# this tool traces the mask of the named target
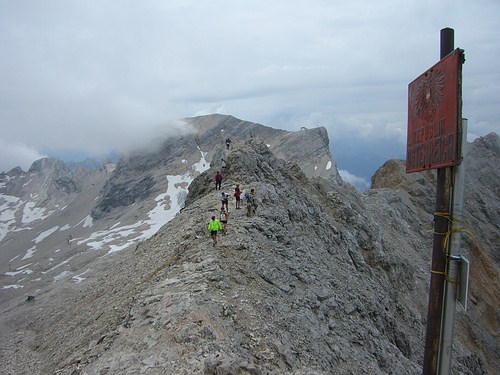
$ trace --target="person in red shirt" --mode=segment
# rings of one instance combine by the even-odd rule
[[[221,184],[223,177],[223,175],[219,172],[221,171],[217,171],[216,175],[215,176],[215,184],[216,190],[220,190],[221,188]]]

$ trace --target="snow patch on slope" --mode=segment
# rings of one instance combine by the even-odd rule
[[[22,223],[24,224],[31,223],[31,222],[44,219],[49,216],[52,212],[45,214],[46,210],[46,208],[40,207],[35,207],[36,202],[27,202],[24,207],[23,212]]]
[[[56,226],[41,233],[38,237],[33,240],[36,244],[40,243],[42,241],[53,233],[59,230],[59,226]]]
[[[166,175],[167,190],[155,198],[156,206],[147,213],[147,218],[129,225],[114,224],[110,229],[97,231],[84,238],[73,239],[68,237],[68,241],[74,242],[78,245],[86,244],[89,249],[96,250],[107,250],[108,254],[125,249],[139,242],[149,239],[164,225],[173,219],[183,206],[187,195],[189,186],[195,177],[209,168],[211,164],[205,159],[206,154],[199,149],[201,154],[200,160],[192,165],[189,171],[181,175]],[[43,208],[35,207],[35,203],[31,201],[26,203],[17,198],[0,194],[0,240],[2,240],[9,231],[9,226],[15,223],[16,212],[22,210],[22,223],[25,224],[44,219],[52,213]],[[73,277],[71,272],[63,269],[59,274],[53,276],[53,282],[69,279],[76,284],[85,280],[84,276],[89,270]],[[56,232],[71,229],[67,223],[64,227],[56,226],[39,234],[33,241],[37,244]],[[6,276],[27,275],[33,273],[26,265],[14,271],[5,273]],[[94,225],[92,217],[89,215],[75,225],[89,228]],[[70,259],[75,256],[53,266],[41,274],[47,274],[62,266],[68,266]],[[31,259],[37,250],[36,245],[29,249],[21,260]],[[15,284],[3,286],[3,289],[18,288],[24,287],[19,282],[23,280],[16,280]],[[49,258],[49,265],[54,260]],[[23,230],[28,227],[16,229]]]
[[[123,226],[116,225],[109,230],[92,233],[88,238],[80,240],[78,244],[86,243],[88,247],[94,250],[98,250],[108,247],[108,253],[119,251],[127,248],[132,245],[150,238],[164,225],[173,219],[183,206],[188,192],[188,187],[196,175],[210,168],[210,166],[205,157],[206,153],[199,149],[201,154],[201,158],[197,163],[193,164],[189,171],[181,175],[169,175],[166,177],[167,181],[167,192],[158,195],[155,199],[157,206],[148,212],[148,219],[139,221],[134,224]]]
[[[21,205],[20,198],[8,195],[0,194],[0,241],[2,241],[9,231],[11,225],[15,224],[15,214]]]

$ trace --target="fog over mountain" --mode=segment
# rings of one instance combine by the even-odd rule
[[[388,160],[372,177],[370,189],[360,192],[344,181],[330,150],[329,133],[322,127],[292,131],[277,129],[224,115],[209,115],[184,119],[183,125],[190,130],[177,137],[159,138],[151,148],[133,151],[117,160],[68,164],[53,158],[38,159],[26,172],[18,167],[0,175],[0,359],[3,374],[65,374],[420,374],[422,369],[429,286],[435,187],[435,171],[406,174],[404,160]],[[453,375],[492,374],[500,373],[499,306],[500,160],[500,139],[494,132],[469,144],[468,148],[462,254],[471,261],[468,311],[458,308],[452,361]],[[228,232],[213,245],[206,226],[221,206],[221,192],[230,193]],[[237,183],[244,192],[256,189],[258,205],[254,216],[246,216],[244,200],[238,211],[232,194]],[[221,190],[215,190],[214,175],[226,162]]]
[[[463,116],[469,119],[468,140],[499,131],[500,105],[500,72],[498,68],[500,0],[461,1],[449,0],[432,1],[406,0],[404,6],[393,0],[363,1],[323,0],[294,1],[282,0],[258,0],[229,3],[225,0],[200,1],[116,0],[99,1],[77,0],[33,0],[11,1],[0,1],[0,152],[0,172],[20,166],[26,171],[34,161],[47,156],[69,161],[78,161],[115,150],[128,151],[135,146],[180,131],[173,120],[214,113],[223,113],[281,129],[297,131],[302,127],[328,129],[333,156],[345,178],[355,179],[365,188],[378,167],[390,158],[405,158],[408,111],[408,84],[439,60],[440,30],[451,27],[455,30],[455,46],[465,50],[466,60],[463,71]]]

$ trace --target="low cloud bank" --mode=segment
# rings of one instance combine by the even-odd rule
[[[349,171],[345,170],[339,169],[339,173],[343,181],[348,183],[355,187],[358,191],[363,191],[369,188],[370,184],[367,179],[351,174]]]
[[[7,172],[14,168],[19,166],[26,172],[34,161],[46,156],[28,145],[17,143],[13,143],[1,138],[0,139],[0,172]]]

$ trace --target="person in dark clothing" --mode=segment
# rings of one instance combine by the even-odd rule
[[[238,183],[235,188],[234,194],[236,201],[236,209],[240,209],[241,193],[240,188]]]
[[[229,214],[224,208],[225,207],[221,207],[220,216],[220,222],[222,225],[224,235],[225,234],[227,234],[227,226]]]
[[[216,175],[215,176],[215,186],[216,190],[220,190],[221,188],[221,183],[223,179],[223,175],[219,172],[221,171],[217,171]]]
[[[228,150],[229,150],[231,142],[231,141],[228,137],[226,140],[226,145]]]
[[[246,200],[247,204],[247,209],[246,216],[248,217],[252,217],[255,213],[258,205],[257,200],[256,193],[254,189],[251,189],[250,193],[246,192],[245,195]]]
[[[222,209],[225,205],[226,209],[226,211],[230,211],[228,209],[228,201],[229,199],[227,194],[223,192],[221,194],[221,199]]]

